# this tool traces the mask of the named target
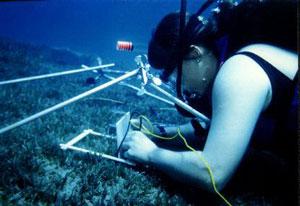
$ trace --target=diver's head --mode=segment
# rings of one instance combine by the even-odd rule
[[[169,70],[173,70],[177,65],[177,60],[179,56],[179,13],[170,13],[163,18],[158,25],[152,35],[152,37],[148,46],[148,59],[151,66],[158,69]]]
[[[186,27],[183,42],[183,49],[182,53],[183,57],[183,65],[182,74],[183,80],[188,81],[190,74],[194,74],[191,78],[196,81],[192,81],[194,82],[205,79],[206,84],[213,78],[206,76],[212,74],[213,74],[216,69],[216,62],[219,56],[219,52],[216,40],[216,29],[215,22],[211,20],[205,20],[203,17],[199,25],[199,19],[195,19],[195,16],[187,14],[186,19],[188,23]],[[179,30],[179,23],[180,13],[171,13],[164,17],[158,25],[152,36],[148,49],[148,57],[150,65],[155,68],[164,70],[165,78],[173,72],[177,66],[181,53],[179,43],[180,43]],[[197,20],[198,24],[194,21]]]
[[[217,72],[218,64],[217,59],[215,55],[211,50],[206,47],[199,45],[191,45],[187,53],[183,58],[182,71],[182,90],[186,97],[195,97],[200,98],[204,95],[208,88],[212,84]]]

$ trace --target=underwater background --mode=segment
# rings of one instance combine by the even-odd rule
[[[29,42],[41,45],[47,45],[52,47],[68,49],[82,53],[97,54],[105,61],[116,61],[120,59],[125,61],[130,55],[126,53],[121,53],[116,51],[115,47],[118,40],[123,40],[132,41],[139,52],[147,52],[147,45],[153,30],[161,18],[166,14],[180,9],[180,0],[49,0],[47,1],[25,1],[9,2],[1,1],[0,12],[0,36],[6,36],[21,41]],[[188,7],[190,12],[195,12],[202,1],[197,0],[189,2]]]
[[[0,205],[169,205],[225,205],[217,196],[170,179],[153,168],[133,168],[115,162],[76,152],[60,150],[59,144],[66,142],[88,128],[111,136],[115,135],[115,122],[127,111],[135,111],[146,116],[153,122],[176,125],[190,120],[178,114],[173,107],[145,95],[139,96],[136,92],[121,85],[115,85],[104,90],[12,130],[0,135]],[[116,63],[115,70],[130,71],[137,68],[134,57],[139,54],[147,53],[147,45],[153,30],[161,18],[169,12],[178,11],[180,7],[180,0],[51,0],[47,1],[0,1],[0,81],[81,68],[82,64],[90,66],[97,66],[97,57],[101,58],[103,64]],[[0,129],[84,92],[109,80],[100,77],[97,81],[87,81],[92,78],[96,78],[97,74],[92,72],[82,73],[13,84],[0,85]],[[254,188],[238,184],[238,187],[231,187],[223,193],[233,205],[274,205],[280,203],[276,191],[263,188]],[[90,136],[77,144],[82,147],[113,155],[116,149],[116,140],[102,137]],[[117,40],[132,41],[135,47],[133,52],[123,52],[115,50]],[[196,12],[203,0],[188,1],[188,12]],[[138,80],[132,79],[128,83],[139,86]]]

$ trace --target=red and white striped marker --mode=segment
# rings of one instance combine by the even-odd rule
[[[133,43],[129,41],[118,41],[117,44],[116,49],[120,51],[133,51]]]

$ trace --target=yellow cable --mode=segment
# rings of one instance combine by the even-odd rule
[[[165,137],[158,135],[154,134],[153,131],[153,125],[149,119],[145,116],[141,115],[141,116],[138,117],[141,118],[142,118],[147,121],[147,122],[151,128],[151,131],[143,125],[142,124],[142,129],[141,131],[146,134],[160,139],[166,140],[170,140],[175,139],[178,135],[178,133],[171,137]],[[132,125],[136,128],[139,129],[139,126],[136,125],[132,123],[130,124]]]
[[[196,154],[199,158],[204,164],[207,169],[213,186],[214,190],[218,195],[227,205],[232,206],[226,198],[220,193],[216,187],[216,185],[214,177],[211,169],[208,163],[194,148],[189,145],[188,144],[186,140],[183,136],[180,131],[180,128],[177,129],[179,130],[177,130],[180,137],[184,142],[185,146]]]
[[[142,118],[147,121],[147,122],[151,127],[151,131],[153,134],[154,129],[153,131],[153,124],[152,123],[146,116],[142,115],[139,117]]]
[[[232,206],[230,202],[219,192],[216,186],[215,180],[213,174],[213,173],[208,162],[192,147],[189,145],[184,137],[181,133],[180,128],[177,129],[177,134],[171,137],[165,137],[157,135],[153,133],[153,126],[150,120],[145,116],[142,115],[138,117],[141,118],[145,119],[151,128],[151,131],[143,125],[142,126],[143,131],[142,129],[141,131],[144,133],[160,139],[166,140],[170,140],[174,139],[178,136],[182,139],[186,147],[190,150],[195,153],[204,164],[207,169],[215,192],[228,206]],[[131,123],[134,127],[139,128],[138,126]]]

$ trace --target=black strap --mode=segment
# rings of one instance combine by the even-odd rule
[[[259,56],[251,52],[244,51],[246,52],[239,52],[235,54],[238,55],[245,55],[252,59],[264,70],[268,77],[271,83],[272,91],[272,100],[267,110],[272,110],[273,113],[275,111],[282,106],[282,102],[287,100],[290,99],[295,83],[296,80],[292,81],[271,64]]]

